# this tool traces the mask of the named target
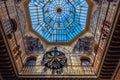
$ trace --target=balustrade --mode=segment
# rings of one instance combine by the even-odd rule
[[[89,76],[94,75],[96,75],[96,73],[95,69],[91,66],[87,66],[73,65],[69,65],[63,69],[63,72],[61,75],[65,74],[63,75],[85,75],[83,76],[87,75],[91,75]],[[36,75],[34,74],[43,75],[51,75],[51,72],[50,71],[44,72],[44,66],[40,65],[37,65],[33,66],[24,66],[20,72],[20,74],[28,74],[26,75],[31,74]],[[55,75],[59,75],[60,74],[53,74]]]

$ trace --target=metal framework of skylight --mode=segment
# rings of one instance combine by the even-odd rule
[[[70,41],[79,34],[86,28],[86,22],[88,11],[88,5],[86,1],[87,0],[31,0],[28,5],[31,19],[32,28],[44,38],[48,41],[51,42],[68,42]]]

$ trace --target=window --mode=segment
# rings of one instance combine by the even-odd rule
[[[27,60],[25,65],[28,66],[32,66],[36,65],[36,59],[32,58]]]
[[[86,22],[88,11],[88,5],[86,1],[87,0],[31,0],[31,1],[28,6],[29,6],[30,15],[31,19],[32,28],[37,32],[44,38],[48,41],[51,42],[68,42],[78,35],[80,33],[86,28]]]
[[[90,61],[87,59],[81,59],[81,64],[82,66],[89,65],[90,65]]]

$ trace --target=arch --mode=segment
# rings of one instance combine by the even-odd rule
[[[89,57],[83,56],[80,58],[81,64],[82,66],[91,65],[91,59]]]
[[[87,59],[81,59],[81,65],[85,66],[86,65],[90,65],[90,61]]]
[[[36,57],[30,57],[28,58],[27,59],[25,65],[28,66],[35,66],[36,64]]]

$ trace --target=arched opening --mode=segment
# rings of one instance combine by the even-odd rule
[[[83,66],[87,66],[91,64],[90,61],[91,60],[85,59],[81,59],[81,65]]]
[[[35,66],[36,64],[36,59],[35,58],[31,58],[27,60],[25,64],[27,66]]]

